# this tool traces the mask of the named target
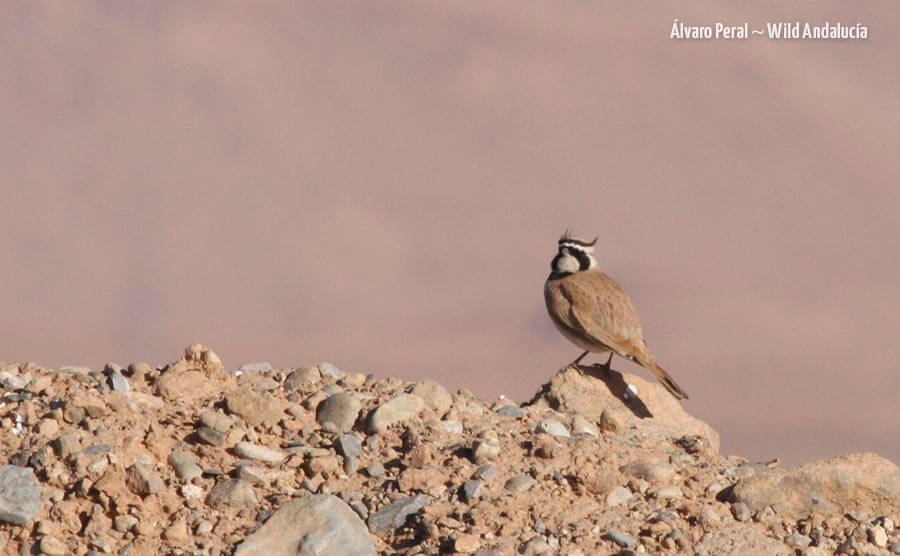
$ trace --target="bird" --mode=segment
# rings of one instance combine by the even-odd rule
[[[657,362],[648,348],[637,311],[630,297],[619,284],[598,269],[593,249],[599,236],[590,241],[570,235],[567,230],[558,241],[558,251],[551,263],[551,272],[545,283],[544,292],[548,313],[555,326],[568,340],[585,351],[564,369],[573,366],[578,370],[580,361],[589,353],[610,353],[606,364],[601,366],[608,371],[614,353],[649,370],[676,399],[687,399],[688,395]]]

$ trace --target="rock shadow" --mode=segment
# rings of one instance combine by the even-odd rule
[[[642,419],[654,417],[640,397],[640,391],[636,397],[626,396],[626,389],[628,385],[624,379],[623,374],[610,368],[598,364],[596,365],[578,365],[578,369],[586,375],[597,379],[606,385],[612,395],[618,399],[637,417]]]

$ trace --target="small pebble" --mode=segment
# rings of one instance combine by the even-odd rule
[[[318,368],[320,372],[322,377],[328,377],[332,378],[336,380],[342,378],[345,374],[334,365],[327,362],[323,362],[318,364]]]
[[[383,465],[379,462],[373,462],[366,466],[365,469],[367,475],[373,478],[382,478],[386,476],[386,471]]]
[[[457,553],[466,554],[470,554],[475,552],[481,547],[481,541],[477,535],[469,534],[463,534],[456,538],[454,542],[454,549]]]
[[[812,543],[811,538],[805,535],[799,534],[793,534],[786,537],[785,541],[788,545],[797,548],[803,548],[807,547]]]
[[[573,419],[572,424],[572,432],[575,434],[581,434],[595,437],[599,434],[595,425],[582,414],[576,414]]]
[[[617,486],[608,493],[605,499],[606,505],[610,507],[616,506],[625,502],[631,499],[633,495],[629,489],[623,486]]]
[[[509,479],[504,486],[505,490],[515,493],[526,491],[538,482],[529,475],[522,474]]]
[[[474,473],[473,478],[483,480],[489,480],[493,478],[497,475],[499,471],[497,467],[493,464],[484,464]]]
[[[445,420],[440,423],[444,431],[450,434],[463,434],[464,431],[463,426],[459,421],[451,420]]]
[[[470,502],[480,497],[483,487],[483,483],[479,480],[468,480],[463,483],[462,489],[463,501]]]
[[[202,426],[197,431],[197,436],[205,443],[214,446],[218,446],[224,443],[226,437],[221,433],[208,426]]]
[[[213,530],[213,525],[211,522],[204,520],[200,520],[194,528],[194,533],[198,536],[203,536],[208,534]]]
[[[236,443],[234,450],[239,456],[266,462],[271,463],[278,463],[284,460],[288,456],[284,452],[248,442],[244,441]]]
[[[745,522],[751,519],[751,512],[749,508],[744,502],[739,502],[732,505],[732,511],[734,518],[738,521]]]
[[[535,433],[544,433],[553,436],[568,438],[570,437],[570,433],[566,426],[557,420],[549,419],[541,419],[535,427]]]
[[[610,530],[602,537],[613,542],[623,548],[635,547],[638,541],[633,537],[627,534],[614,530]]]
[[[68,551],[66,546],[59,540],[53,537],[46,536],[41,539],[39,545],[39,549],[42,554],[49,556],[64,556]]]
[[[496,414],[500,415],[500,416],[517,418],[527,416],[529,413],[527,409],[514,405],[504,405],[494,410]]]
[[[716,511],[709,507],[705,507],[701,509],[698,517],[698,521],[703,525],[707,527],[717,524],[721,521],[721,517]]]
[[[338,454],[349,457],[358,457],[362,452],[362,444],[360,440],[356,435],[350,434],[346,434],[339,436],[334,445]]]
[[[350,504],[351,509],[362,519],[365,520],[368,518],[369,512],[367,507],[361,502],[356,501]]]
[[[169,455],[169,463],[173,468],[177,476],[182,479],[189,481],[202,475],[202,470],[192,455],[183,452],[175,451]]]
[[[257,363],[249,363],[241,365],[238,370],[242,373],[267,372],[272,370],[271,364],[267,362],[259,362]]]
[[[869,540],[878,547],[883,548],[887,546],[888,538],[885,528],[882,526],[875,526],[868,529],[867,534]]]

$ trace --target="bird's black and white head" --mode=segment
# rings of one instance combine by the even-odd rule
[[[553,259],[551,265],[551,278],[559,278],[579,272],[596,268],[597,264],[594,254],[594,248],[597,238],[590,241],[569,235],[568,231],[558,240],[558,253]]]

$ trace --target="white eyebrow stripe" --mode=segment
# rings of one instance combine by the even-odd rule
[[[576,249],[582,252],[587,253],[593,248],[588,247],[575,243],[564,242],[559,244],[561,249],[563,247],[571,249]]]

